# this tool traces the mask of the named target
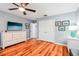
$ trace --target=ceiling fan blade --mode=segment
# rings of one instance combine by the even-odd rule
[[[7,10],[17,10],[19,8],[10,8]]]
[[[26,15],[26,13],[27,12],[23,11],[23,14]]]
[[[32,12],[36,12],[36,10],[26,8],[24,9]]]
[[[20,6],[15,3],[11,3],[13,4],[18,7]]]
[[[29,3],[23,3],[27,6]]]

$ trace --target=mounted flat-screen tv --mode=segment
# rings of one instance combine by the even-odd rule
[[[22,23],[12,22],[8,22],[7,25],[7,30],[10,31],[18,31],[22,30]]]

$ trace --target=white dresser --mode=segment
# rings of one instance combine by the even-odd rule
[[[24,41],[26,41],[26,31],[9,31],[7,32],[1,32],[1,46],[3,49],[8,46],[18,43]]]

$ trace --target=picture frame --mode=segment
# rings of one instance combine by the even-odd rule
[[[61,21],[55,21],[55,26],[61,26],[61,24],[62,26]]]
[[[65,26],[59,26],[58,29],[58,31],[65,31]]]
[[[62,26],[69,26],[70,25],[70,21],[68,20],[64,20],[66,21],[62,21]]]
[[[29,29],[30,28],[30,24],[26,23],[25,26],[26,29]]]

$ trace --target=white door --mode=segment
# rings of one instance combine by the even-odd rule
[[[48,41],[53,42],[55,38],[54,28],[55,30],[54,21],[52,20],[41,20],[43,21],[39,21],[39,39]]]
[[[30,38],[37,38],[37,23],[31,23],[30,26]]]

